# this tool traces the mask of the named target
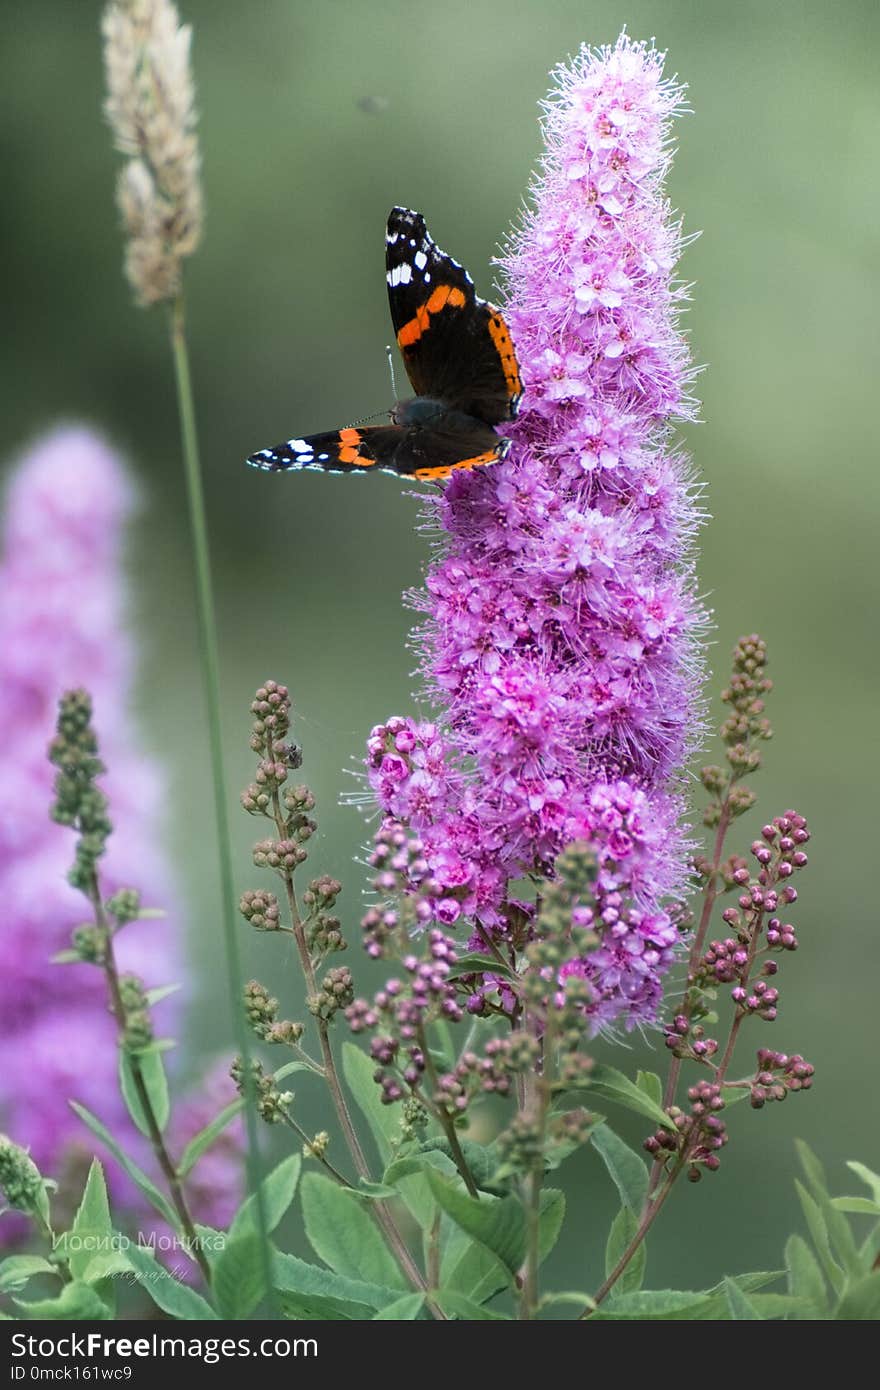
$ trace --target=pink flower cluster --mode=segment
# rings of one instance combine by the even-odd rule
[[[694,595],[690,549],[697,518],[685,460],[669,439],[670,419],[690,416],[688,353],[676,323],[681,294],[672,280],[681,234],[663,196],[670,120],[680,101],[680,88],[663,79],[661,55],[623,36],[613,48],[584,53],[560,71],[546,110],[546,154],[530,210],[501,262],[507,283],[506,311],[526,388],[508,459],[494,468],[454,475],[434,513],[446,535],[416,605],[428,615],[419,635],[430,694],[441,713],[437,725],[397,719],[373,731],[368,748],[369,776],[383,810],[417,832],[426,862],[431,912],[447,926],[463,915],[502,932],[511,881],[533,872],[550,873],[556,855],[573,838],[597,833],[605,859],[616,862],[614,890],[631,895],[584,969],[594,983],[601,1022],[653,1020],[675,933],[662,903],[681,888],[686,863],[677,775],[699,726],[696,636],[703,617]]]

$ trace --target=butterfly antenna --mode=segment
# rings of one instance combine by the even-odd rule
[[[345,428],[355,428],[368,423],[372,421],[388,417],[388,411],[378,411],[368,416],[360,418],[350,422]]]
[[[386,350],[391,378],[392,394],[392,399],[397,400],[396,384],[392,349],[390,345],[386,345]]]

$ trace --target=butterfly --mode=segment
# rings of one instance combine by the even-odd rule
[[[306,469],[340,473],[383,471],[419,479],[442,480],[457,470],[490,465],[504,458],[511,442],[492,427],[515,418],[523,391],[514,345],[501,312],[477,296],[470,275],[432,241],[421,213],[395,206],[389,215],[386,236],[386,275],[391,315],[396,338],[415,397],[394,404],[388,424],[344,429],[293,439],[255,453],[246,460],[253,466],[271,472]]]

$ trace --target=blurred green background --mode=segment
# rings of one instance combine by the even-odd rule
[[[668,50],[668,70],[687,81],[694,115],[681,119],[670,196],[700,239],[686,252],[681,273],[696,285],[688,319],[705,422],[684,432],[705,482],[712,519],[703,533],[700,577],[717,622],[709,662],[721,677],[738,634],[759,629],[770,642],[777,737],[768,750],[757,813],[740,826],[742,847],[766,817],[792,804],[809,817],[815,838],[796,916],[802,949],[784,964],[780,1021],[749,1040],[808,1055],[818,1068],[814,1092],[758,1113],[735,1110],[721,1174],[676,1195],[650,1243],[650,1284],[697,1287],[730,1269],[779,1267],[784,1236],[800,1221],[792,1190],[794,1136],[808,1138],[847,1188],[846,1157],[879,1165],[880,1124],[870,1069],[876,1053],[880,951],[872,898],[877,810],[877,531],[878,49],[880,9],[874,0],[837,4],[702,0],[518,0],[263,1],[184,0],[183,16],[194,24],[208,234],[187,278],[191,336],[221,624],[226,743],[232,788],[250,780],[247,704],[257,682],[270,675],[291,684],[322,831],[312,862],[346,880],[347,926],[355,943],[364,875],[356,860],[366,833],[359,812],[339,806],[371,723],[414,706],[402,589],[418,582],[427,555],[413,500],[385,475],[360,483],[306,474],[274,479],[241,467],[246,453],[290,435],[340,426],[389,404],[382,238],[387,209],[397,201],[424,210],[433,232],[489,290],[491,258],[519,204],[541,145],[536,112],[550,68],[585,41],[612,42],[622,26]],[[97,3],[42,0],[9,6],[1,66],[6,306],[3,455],[9,458],[58,418],[84,418],[110,434],[142,482],[146,505],[132,540],[130,568],[142,657],[138,708],[147,741],[169,767],[168,842],[185,883],[195,998],[191,1046],[202,1051],[230,1046],[213,844],[201,829],[210,816],[185,510],[164,316],[135,311],[120,273],[122,249],[112,200],[116,162],[102,118]],[[608,1180],[589,1151],[562,1171],[577,1213],[554,1257],[557,1287],[589,1287],[611,1209]],[[294,975],[279,943],[242,934],[246,965],[296,1008]],[[255,886],[248,851],[256,826],[235,814],[239,887]],[[618,1065],[666,1065],[662,1046],[635,1041]]]

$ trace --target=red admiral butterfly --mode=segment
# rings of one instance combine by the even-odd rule
[[[503,460],[511,443],[491,427],[515,417],[523,391],[514,348],[502,314],[476,295],[469,273],[434,244],[420,213],[396,207],[389,216],[386,238],[387,282],[392,322],[415,398],[397,403],[389,413],[391,424],[341,430],[294,439],[249,456],[249,464],[267,471],[310,469],[347,473],[375,469],[428,480],[447,478],[456,469],[469,469]]]

